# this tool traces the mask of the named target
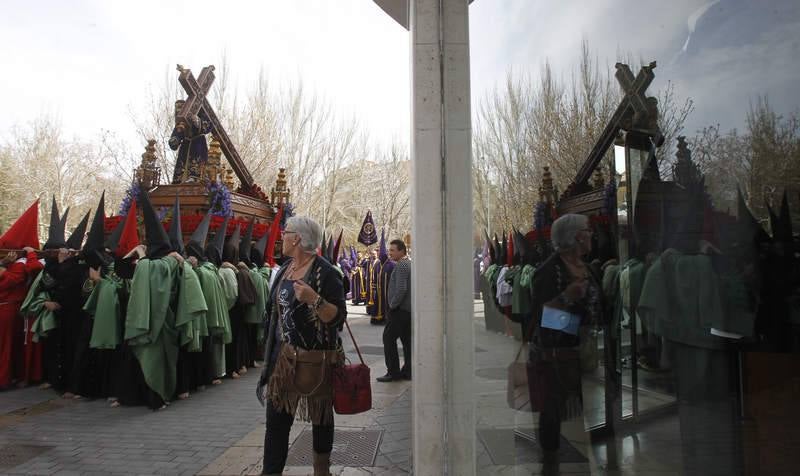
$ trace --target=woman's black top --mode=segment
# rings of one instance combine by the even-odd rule
[[[265,361],[267,365],[267,376],[271,375],[272,369],[280,347],[280,342],[287,342],[297,347],[308,350],[334,350],[340,346],[338,332],[342,327],[347,315],[345,296],[341,274],[326,260],[317,256],[314,260],[303,280],[307,284],[328,302],[336,306],[338,310],[337,315],[331,322],[323,323],[307,304],[298,302],[294,294],[293,281],[282,279],[293,261],[288,259],[278,271],[267,302],[267,317],[265,333],[267,337],[265,345]]]
[[[525,323],[525,330],[528,331],[530,325],[537,326],[533,331],[533,341],[536,346],[545,348],[556,347],[574,347],[579,345],[579,336],[573,335],[556,330],[541,327],[540,323],[544,305],[559,296],[574,279],[558,253],[554,253],[535,270],[531,291],[532,311],[531,315],[532,321]],[[568,311],[581,316],[581,326],[596,325],[603,325],[603,301],[599,279],[594,273],[591,267],[587,265],[589,283],[587,287],[586,297],[564,308]]]

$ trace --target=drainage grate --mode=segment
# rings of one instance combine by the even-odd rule
[[[367,345],[363,345],[359,347],[359,348],[363,354],[374,355],[384,355],[384,346]],[[487,350],[480,347],[475,347],[475,352],[478,353],[486,352]],[[345,350],[349,353],[355,354],[355,348],[350,347]],[[402,356],[402,346],[398,344],[398,350]]]
[[[384,430],[335,430],[333,450],[331,456],[331,464],[349,467],[373,467],[382,435]],[[311,429],[305,429],[290,448],[286,462],[286,466],[312,466],[313,441]]]
[[[0,448],[0,469],[9,469],[21,465],[51,449],[49,446],[42,446],[15,444],[11,444],[1,447]]]
[[[384,350],[383,346],[363,345],[358,347],[363,354],[374,355],[384,355]],[[402,346],[398,346],[398,349],[402,356]],[[353,348],[347,351],[355,354],[355,349]]]
[[[515,465],[542,462],[542,453],[537,441],[529,441],[529,437],[535,440],[535,431],[531,428],[524,429],[484,429],[477,432],[489,455],[494,465]],[[587,458],[582,454],[562,436],[559,443],[558,458],[561,463],[588,463]]]
[[[500,367],[494,367],[490,368],[479,369],[475,370],[475,376],[491,380],[506,380],[508,376],[508,369]]]

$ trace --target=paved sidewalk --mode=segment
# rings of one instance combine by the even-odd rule
[[[260,474],[265,415],[254,394],[258,370],[252,370],[238,380],[225,380],[223,384],[192,395],[188,400],[175,402],[165,410],[154,412],[142,407],[111,408],[103,400],[85,401],[62,400],[52,391],[34,387],[0,392],[0,474],[76,475],[81,474]],[[335,466],[335,474],[406,474],[410,472],[411,460],[410,382],[373,383],[374,410],[360,415],[336,416],[336,428],[345,436],[366,429],[379,436],[377,451],[367,452],[368,466],[351,467]],[[370,325],[362,306],[350,308],[351,326],[374,377],[384,374],[381,339],[382,327]],[[286,475],[310,474],[311,467],[299,466],[287,467]],[[356,359],[349,336],[344,335],[345,347],[351,359]],[[293,442],[308,425],[297,422],[292,433]],[[334,452],[352,451],[340,443],[338,433]]]

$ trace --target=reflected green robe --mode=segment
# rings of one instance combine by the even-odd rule
[[[192,342],[201,328],[199,321],[204,318],[207,308],[197,276],[186,262],[182,267],[172,256],[153,260],[143,259],[138,262],[131,285],[131,291],[125,328],[125,338],[129,343],[141,366],[147,385],[165,400],[170,400],[175,393],[177,378],[177,364],[179,345]]]
[[[640,317],[648,328],[656,334],[669,340],[690,346],[711,349],[722,349],[726,342],[723,338],[712,335],[711,328],[726,329],[724,310],[720,292],[719,279],[713,269],[710,257],[703,255],[684,255],[669,248],[652,265],[645,278],[637,309]]]

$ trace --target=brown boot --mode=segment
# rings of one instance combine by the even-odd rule
[[[330,453],[316,453],[316,451],[313,455],[313,462],[314,476],[331,476],[330,469]]]

